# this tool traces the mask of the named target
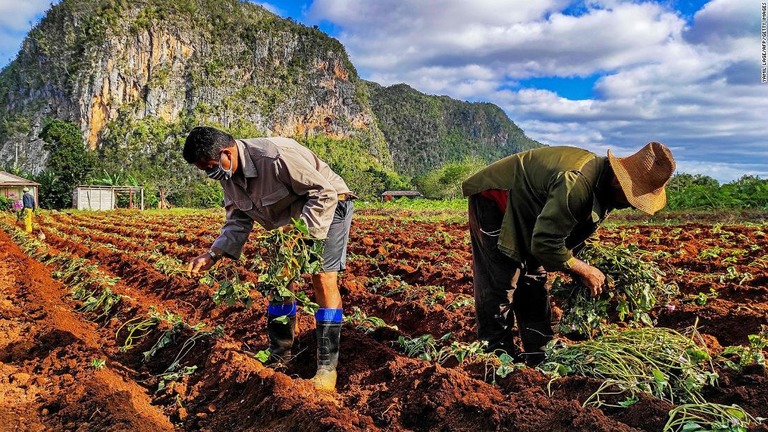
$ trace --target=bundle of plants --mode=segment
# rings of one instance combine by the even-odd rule
[[[243,279],[237,269],[238,262],[214,267],[205,277],[201,278],[201,282],[210,286],[218,285],[213,297],[215,304],[225,303],[230,306],[240,303],[247,308],[252,306],[251,290],[255,288],[272,303],[284,303],[296,298],[306,312],[313,315],[318,310],[318,305],[312,302],[304,292],[293,292],[290,287],[291,282],[299,280],[303,274],[315,274],[321,270],[324,243],[311,237],[306,223],[300,219],[294,219],[292,224],[283,228],[268,231],[258,237],[259,247],[259,254],[250,260],[249,270],[259,273],[257,284]]]
[[[260,236],[262,256],[260,268],[261,272],[256,288],[273,303],[281,303],[295,299],[299,301],[306,312],[313,315],[318,310],[318,305],[310,301],[304,292],[293,292],[289,287],[292,281],[298,281],[303,274],[317,274],[322,268],[322,257],[324,246],[324,242],[311,237],[305,221],[301,219],[294,219],[293,224],[284,229],[271,230]]]
[[[602,246],[595,241],[589,241],[579,253],[580,258],[599,269],[606,275],[607,288],[598,297],[592,297],[588,288],[577,278],[566,279],[558,275],[553,282],[551,290],[552,295],[560,299],[563,313],[559,326],[560,333],[577,333],[591,338],[613,319],[628,323],[634,326],[654,326],[649,312],[656,307],[667,302],[679,293],[677,284],[663,282],[664,272],[653,262],[645,261],[640,258],[649,253],[632,245]]]
[[[603,334],[591,340],[569,344],[561,340],[552,341],[547,348],[547,361],[538,367],[554,379],[572,374],[597,378],[605,381],[584,403],[601,406],[606,403],[604,397],[608,394],[625,398],[618,406],[627,406],[637,400],[636,395],[640,392],[674,403],[705,403],[700,390],[706,385],[715,385],[718,376],[715,372],[705,345],[694,326],[689,337],[668,328],[643,328],[619,330],[606,328]]]

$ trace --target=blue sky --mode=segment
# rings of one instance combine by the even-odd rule
[[[446,95],[462,100],[491,102],[500,106],[531,137],[549,145],[575,145],[603,154],[610,148],[619,155],[629,155],[649,141],[660,141],[672,148],[680,172],[707,174],[725,183],[750,173],[768,179],[768,85],[761,82],[760,2],[756,0],[673,0],[645,1],[599,0],[310,0],[254,1],[275,13],[321,29],[342,42],[361,77],[385,85],[404,82],[424,93]],[[0,64],[6,64],[17,52],[25,34],[50,5],[50,0],[0,0]]]

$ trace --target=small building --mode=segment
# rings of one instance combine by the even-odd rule
[[[38,191],[40,184],[30,180],[8,173],[4,171],[0,171],[0,195],[13,201],[17,201],[22,199],[23,191],[23,187],[28,187],[35,199],[35,203],[39,205],[38,195]]]
[[[114,186],[92,185],[84,185],[76,187],[73,193],[73,207],[79,210],[113,210],[118,207],[119,195],[127,195],[127,203],[128,208],[132,208],[137,207],[144,211],[144,191],[143,187],[137,186]],[[138,205],[134,204],[138,201]]]
[[[417,191],[386,191],[381,194],[381,202],[387,202],[397,198],[405,197],[413,199],[418,199],[423,197],[422,194]]]

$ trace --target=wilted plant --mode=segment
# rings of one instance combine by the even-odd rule
[[[103,311],[96,317],[96,320],[109,315],[115,305],[119,303],[121,299],[121,295],[112,292],[110,288],[104,288],[98,296],[93,295],[93,293],[86,298],[79,310],[85,312],[94,312],[99,310]]]
[[[547,361],[541,365],[540,369],[552,375],[553,379],[570,374],[596,377],[604,380],[603,385],[583,404],[604,405],[600,397],[612,387],[633,396],[638,392],[643,392],[673,403],[705,402],[699,391],[706,385],[714,385],[717,377],[705,346],[694,326],[689,338],[669,328],[641,328],[622,331],[607,328],[602,335],[594,339],[569,345],[560,340],[554,340],[547,346]]]
[[[447,309],[452,310],[458,309],[465,306],[470,306],[474,305],[474,298],[469,296],[460,294],[460,295],[455,296],[453,302],[452,302],[446,306]]]
[[[695,295],[691,295],[687,297],[684,301],[691,301],[697,305],[702,306],[706,305],[710,300],[717,298],[719,294],[714,288],[710,288],[708,293],[703,292],[699,292]]]
[[[405,289],[402,292],[404,301],[410,301],[419,300],[426,306],[433,306],[445,298],[445,291],[444,287],[431,285],[419,286],[415,286],[404,284]],[[393,296],[392,291],[389,292],[382,295],[386,296]]]
[[[733,266],[728,266],[725,274],[720,276],[719,279],[720,283],[723,283],[727,281],[738,281],[738,285],[741,285],[745,282],[753,279],[753,275],[748,272],[741,273]]]
[[[135,343],[147,336],[160,321],[160,317],[156,313],[154,307],[150,307],[149,317],[141,316],[133,318],[123,323],[117,330],[114,337],[118,338],[121,331],[125,328],[128,332],[122,346],[120,347],[120,351],[125,352],[133,348]]]
[[[364,333],[368,333],[372,332],[378,328],[385,327],[397,330],[397,326],[389,326],[383,319],[373,316],[369,316],[358,307],[352,307],[352,313],[348,315],[344,314],[344,321],[353,325],[359,330],[363,331]]]
[[[669,418],[662,432],[696,432],[701,431],[746,432],[750,425],[756,424],[757,420],[737,405],[725,405],[710,403],[702,403],[698,404],[686,404],[675,407],[669,413]]]
[[[396,343],[401,347],[407,356],[417,358],[422,360],[435,362],[439,364],[444,364],[453,358],[460,365],[467,363],[479,362],[485,365],[486,371],[485,380],[491,373],[491,382],[496,384],[496,377],[504,378],[513,371],[526,366],[514,362],[514,358],[505,352],[493,353],[486,352],[487,341],[476,341],[468,343],[453,340],[450,345],[438,346],[451,338],[453,334],[449,332],[436,340],[430,333],[415,338],[399,337]]]
[[[414,338],[408,338],[404,336],[399,336],[397,342],[403,350],[407,356],[417,358],[428,361],[434,361],[440,363],[444,362],[447,358],[445,352],[438,348],[438,342],[442,342],[452,337],[452,333],[447,333],[437,340],[431,334],[427,334]]]
[[[144,360],[145,362],[152,358],[157,352],[159,350],[174,341],[176,335],[182,331],[186,327],[192,328],[194,330],[199,330],[197,326],[201,327],[205,325],[201,323],[193,327],[189,326],[183,321],[183,317],[179,314],[175,314],[166,310],[163,315],[157,315],[154,311],[150,311],[150,314],[155,316],[158,320],[158,322],[164,322],[170,325],[170,327],[162,333],[153,346],[147,351],[143,352]]]
[[[153,254],[153,258],[152,263],[154,268],[159,272],[165,275],[181,275],[186,273],[186,265],[182,261],[177,258],[160,254]]]
[[[162,391],[166,386],[168,382],[175,382],[179,381],[185,377],[191,375],[196,371],[197,367],[196,364],[192,366],[187,366],[180,369],[171,371],[167,371],[160,375],[158,385],[157,392]]]
[[[451,345],[443,348],[441,351],[446,351],[448,355],[448,358],[453,357],[457,360],[459,364],[463,364],[466,361],[470,361],[482,357],[487,356],[485,349],[487,345],[487,341],[475,341],[467,344],[457,341],[452,341]]]

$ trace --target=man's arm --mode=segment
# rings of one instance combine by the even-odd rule
[[[577,215],[590,210],[593,197],[591,188],[582,174],[572,171],[557,174],[550,185],[547,200],[535,224],[531,244],[531,254],[548,270],[567,270],[577,275],[590,290],[593,295],[597,295],[601,292],[605,277],[600,270],[573,256],[572,252],[566,247],[566,239],[578,223]]]
[[[219,236],[213,243],[212,248],[219,250],[223,254],[233,259],[238,259],[242,253],[242,250],[253,228],[253,219],[236,207],[232,201],[225,203],[226,215],[226,220],[222,228]]]
[[[187,270],[188,275],[196,277],[202,272],[208,269],[223,256],[227,256],[234,259],[238,259],[242,253],[242,249],[252,229],[253,224],[253,220],[246,214],[241,211],[230,201],[225,206],[227,213],[227,218],[220,235],[214,242],[209,251],[207,251],[191,260],[188,265]]]

